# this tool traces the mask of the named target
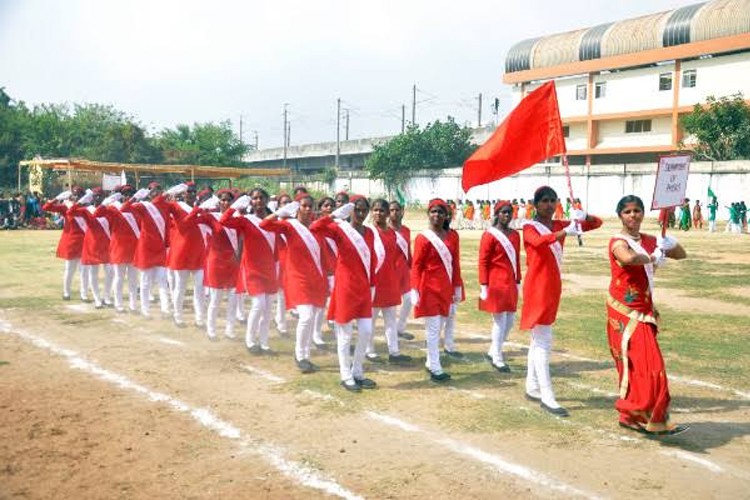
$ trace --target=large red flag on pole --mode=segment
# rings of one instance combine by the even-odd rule
[[[462,176],[462,188],[466,193],[471,187],[488,183],[514,174],[543,160],[566,152],[554,81],[550,81],[528,94],[506,118],[493,134],[464,164]]]

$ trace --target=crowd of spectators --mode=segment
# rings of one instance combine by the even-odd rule
[[[42,195],[37,192],[20,192],[10,193],[0,191],[0,229],[8,230],[25,228],[30,229],[58,229],[62,227],[62,221],[58,214],[48,213],[43,212],[41,208],[42,200]]]

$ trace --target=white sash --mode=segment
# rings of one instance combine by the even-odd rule
[[[138,225],[137,221],[135,217],[132,213],[128,212],[120,212],[128,224],[131,228],[137,239],[140,237],[140,229]]]
[[[96,217],[97,221],[109,239],[111,239],[111,235],[110,228],[108,220],[104,217]],[[92,204],[86,207],[89,212],[93,215],[97,209]]]
[[[562,262],[563,250],[561,245],[559,241],[555,241],[549,245],[550,250],[555,258],[557,264],[558,270],[562,275]],[[541,235],[547,235],[552,234],[549,228],[535,220],[529,220],[524,223],[534,226]]]
[[[178,200],[177,205],[181,208],[188,214],[190,214],[192,211],[193,207],[192,207],[183,201],[179,201]]]
[[[405,258],[408,263],[409,255],[409,244],[404,237],[399,231],[394,228],[394,231],[396,235],[396,241]]]
[[[649,253],[637,242],[631,238],[621,234],[615,234],[614,238],[623,240],[628,243],[629,247],[636,253],[650,257]],[[649,287],[652,298],[654,293],[654,267],[652,262],[643,266],[646,273],[648,279]]]
[[[324,276],[321,260],[321,251],[319,243],[307,227],[296,219],[288,219],[289,224],[295,229],[307,248],[321,276]]]
[[[509,260],[510,260],[514,274],[515,281],[518,281],[517,258],[515,249],[507,236],[503,232],[498,229],[494,227],[487,228],[487,232],[497,239],[504,249]]]
[[[356,249],[366,273],[369,282],[371,279],[370,275],[371,253],[363,236],[358,231],[353,228],[349,222],[343,221],[338,223],[338,225]]]
[[[74,216],[73,218],[78,225],[81,231],[85,234],[88,229],[88,227],[86,222],[84,218],[79,216]]]
[[[201,232],[202,237],[203,239],[204,247],[207,247],[209,238],[212,234],[213,230],[212,227],[204,223],[199,223],[198,226]]]
[[[332,238],[326,237],[327,244],[328,244],[334,255],[334,256],[338,257],[338,250],[336,242]]]
[[[374,248],[377,260],[376,265],[376,273],[378,273],[384,262],[385,258],[385,248],[381,238],[377,227],[373,225],[368,225],[373,232],[374,236]]]
[[[157,207],[153,205],[153,203],[144,201],[142,204],[147,210],[152,219],[156,226],[162,238],[162,240],[166,240],[165,231],[166,227],[166,223],[161,213]]]
[[[260,232],[262,234],[271,250],[272,254],[274,252],[276,239],[276,234],[272,232],[264,230],[260,226],[261,219],[253,214],[249,214],[245,216],[247,220],[251,222]]]
[[[435,232],[430,229],[426,229],[420,233],[429,240],[438,253],[441,259],[445,269],[448,275],[448,279],[452,282],[453,278],[453,267],[452,262],[453,258],[446,244]]]
[[[236,256],[238,252],[239,246],[237,231],[234,229],[222,226],[222,228],[226,235],[233,249]],[[218,212],[208,212],[218,220],[222,217],[222,213]]]

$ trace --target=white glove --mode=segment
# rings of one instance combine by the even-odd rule
[[[488,286],[486,285],[480,285],[480,289],[479,298],[482,300],[486,300],[488,297]]]
[[[137,201],[141,201],[149,195],[150,191],[148,188],[140,188],[132,197],[133,199]]]
[[[416,306],[418,305],[420,300],[420,296],[418,290],[414,289],[413,288],[410,292],[412,306]]]
[[[72,191],[68,190],[67,190],[55,196],[55,200],[59,201],[63,201],[68,199],[72,196]]]
[[[666,263],[666,257],[663,250],[662,249],[657,247],[653,253],[651,255],[654,259],[653,265],[657,268],[660,267]]]
[[[570,223],[564,229],[565,234],[569,236],[576,236],[581,234],[579,227],[578,228],[579,222],[574,219],[570,221]]]
[[[668,235],[663,237],[660,234],[657,238],[657,247],[662,249],[664,252],[674,249],[678,243],[677,239],[673,237]]]
[[[267,202],[267,208],[273,212],[275,212],[275,211],[278,206],[278,202],[274,200]]]
[[[174,197],[175,196],[185,193],[188,189],[187,185],[183,183],[181,183],[169,188],[166,192],[166,194]]]
[[[373,286],[374,287],[370,287],[371,297],[371,301],[374,301],[375,296],[376,292],[376,288]]]
[[[122,194],[117,192],[112,194],[106,198],[102,201],[102,205],[107,206],[108,206],[122,199]]]
[[[354,209],[354,203],[347,203],[338,208],[331,213],[331,217],[338,219],[342,219],[343,220],[348,218],[352,213]]]
[[[212,210],[218,207],[220,201],[218,197],[214,195],[211,196],[211,197],[207,199],[198,206],[202,209],[211,210]]]
[[[295,217],[300,206],[299,202],[293,201],[284,206],[280,208],[275,212],[278,218],[291,218]]]
[[[329,275],[327,279],[328,279],[329,292],[332,292],[334,288],[335,281],[334,279],[334,275]]]
[[[452,303],[449,308],[449,316],[452,317],[456,315],[457,311],[457,305],[456,303]]]
[[[587,214],[585,211],[578,209],[576,209],[572,211],[571,218],[573,220],[579,221],[583,221],[587,219]]]
[[[250,197],[247,195],[243,195],[238,198],[232,203],[231,208],[237,211],[241,211],[246,209],[249,205],[251,201]]]
[[[80,198],[78,200],[78,204],[83,205],[91,203],[93,199],[93,192],[89,189],[87,189],[85,194]]]
[[[518,296],[520,296],[522,291],[522,288],[521,283],[517,283],[517,290]]]
[[[455,287],[454,290],[453,302],[456,303],[460,302],[462,298],[462,288],[460,287]]]

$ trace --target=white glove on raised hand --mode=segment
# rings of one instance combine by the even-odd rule
[[[220,201],[218,197],[214,195],[213,195],[200,204],[200,209],[212,210],[218,207]]]
[[[651,255],[654,260],[653,264],[656,268],[663,266],[666,262],[666,257],[662,249],[657,247]]]
[[[327,279],[328,280],[329,292],[332,292],[334,288],[335,282],[334,275],[329,275]]]
[[[293,201],[280,208],[276,211],[276,215],[280,218],[292,218],[296,216],[298,210],[300,205],[298,201]]]
[[[418,290],[414,289],[411,289],[410,294],[412,306],[416,306],[418,305],[420,300],[420,296]]]
[[[106,198],[102,201],[102,205],[107,206],[108,206],[122,199],[122,194],[117,192],[112,194]]]
[[[453,302],[456,303],[460,302],[462,298],[462,288],[460,287],[455,287],[454,289]]]
[[[587,213],[583,210],[578,209],[574,209],[571,214],[571,219],[574,220],[578,221],[582,221],[586,220],[587,217]]]
[[[87,189],[85,194],[78,200],[78,204],[82,205],[91,203],[93,200],[93,192],[89,189]]]
[[[243,195],[238,198],[231,204],[231,208],[237,211],[245,210],[249,205],[251,201],[250,197],[247,195]]]
[[[169,188],[166,192],[166,194],[174,197],[175,196],[185,193],[188,189],[187,185],[183,183],[181,183]]]
[[[668,235],[663,237],[660,234],[657,238],[657,247],[662,249],[664,252],[674,249],[678,243],[677,239],[673,237]]]
[[[72,191],[68,190],[66,190],[59,194],[55,197],[55,200],[59,201],[63,201],[68,199],[72,196]]]
[[[148,188],[141,188],[134,194],[132,198],[137,201],[140,201],[144,199],[149,195],[150,191]]]
[[[376,292],[376,287],[372,286],[371,288],[370,286],[371,301],[374,301],[375,296]]]
[[[332,218],[341,219],[347,219],[352,213],[354,209],[354,203],[348,203],[343,205],[332,212],[331,215]]]
[[[579,227],[578,228],[579,223],[578,221],[574,219],[567,225],[564,229],[565,234],[569,236],[576,236],[581,234],[581,231]]]
[[[486,285],[480,285],[480,289],[479,298],[482,300],[486,300],[488,297],[488,286]]]

